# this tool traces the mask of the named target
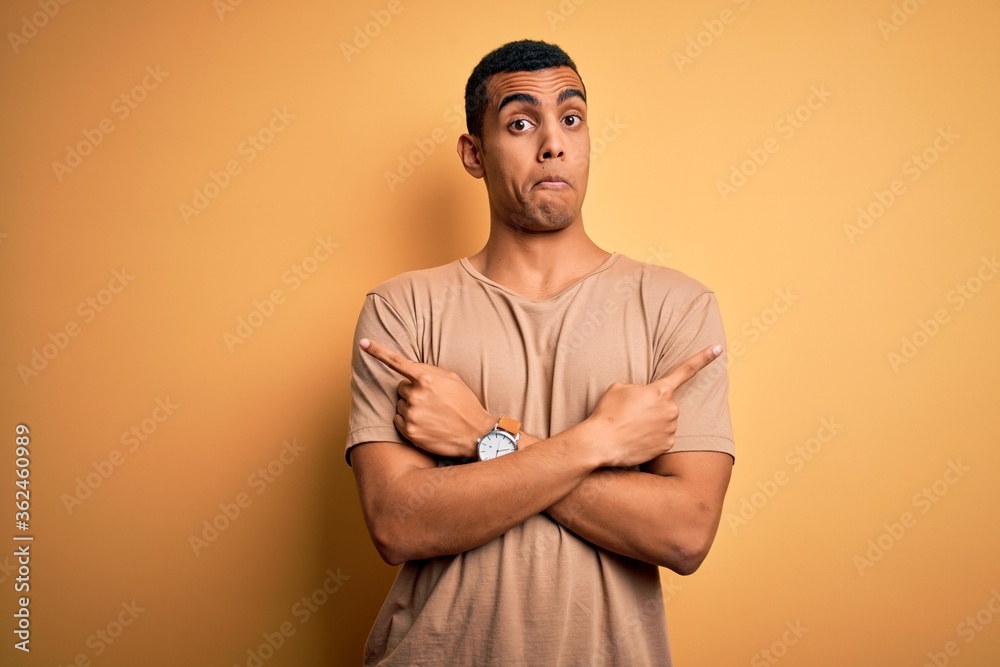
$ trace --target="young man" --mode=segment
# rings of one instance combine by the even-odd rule
[[[703,284],[673,269],[646,264],[600,249],[584,232],[581,210],[588,181],[590,148],[585,87],[572,60],[556,45],[522,40],[489,53],[474,70],[465,89],[468,132],[459,138],[458,155],[469,174],[485,181],[490,207],[490,237],[481,252],[443,266],[400,274],[369,291],[356,327],[347,456],[355,474],[365,520],[378,551],[388,563],[402,566],[367,641],[365,665],[671,665],[658,565],[685,575],[697,570],[714,540],[735,454],[728,407],[723,327],[715,295]]]

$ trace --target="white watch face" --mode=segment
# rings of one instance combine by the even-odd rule
[[[486,435],[480,440],[478,449],[481,460],[489,460],[516,451],[516,446],[512,437],[504,432],[492,431]]]

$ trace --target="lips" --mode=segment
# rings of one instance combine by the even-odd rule
[[[569,182],[564,177],[556,175],[550,175],[541,179],[535,183],[535,187],[541,185],[545,186],[564,187],[569,187]]]

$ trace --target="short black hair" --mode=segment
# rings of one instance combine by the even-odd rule
[[[472,72],[466,86],[465,95],[465,108],[468,133],[481,139],[485,114],[489,101],[486,90],[488,79],[497,73],[535,71],[554,67],[567,66],[579,75],[576,65],[566,52],[556,45],[534,40],[520,40],[505,44],[484,56]],[[583,92],[586,96],[585,86]]]

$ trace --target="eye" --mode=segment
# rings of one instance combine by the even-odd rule
[[[508,126],[516,132],[523,132],[531,127],[531,123],[526,119],[517,119]]]
[[[572,127],[578,125],[582,122],[582,118],[578,114],[573,114],[566,117],[564,120],[565,123]]]

